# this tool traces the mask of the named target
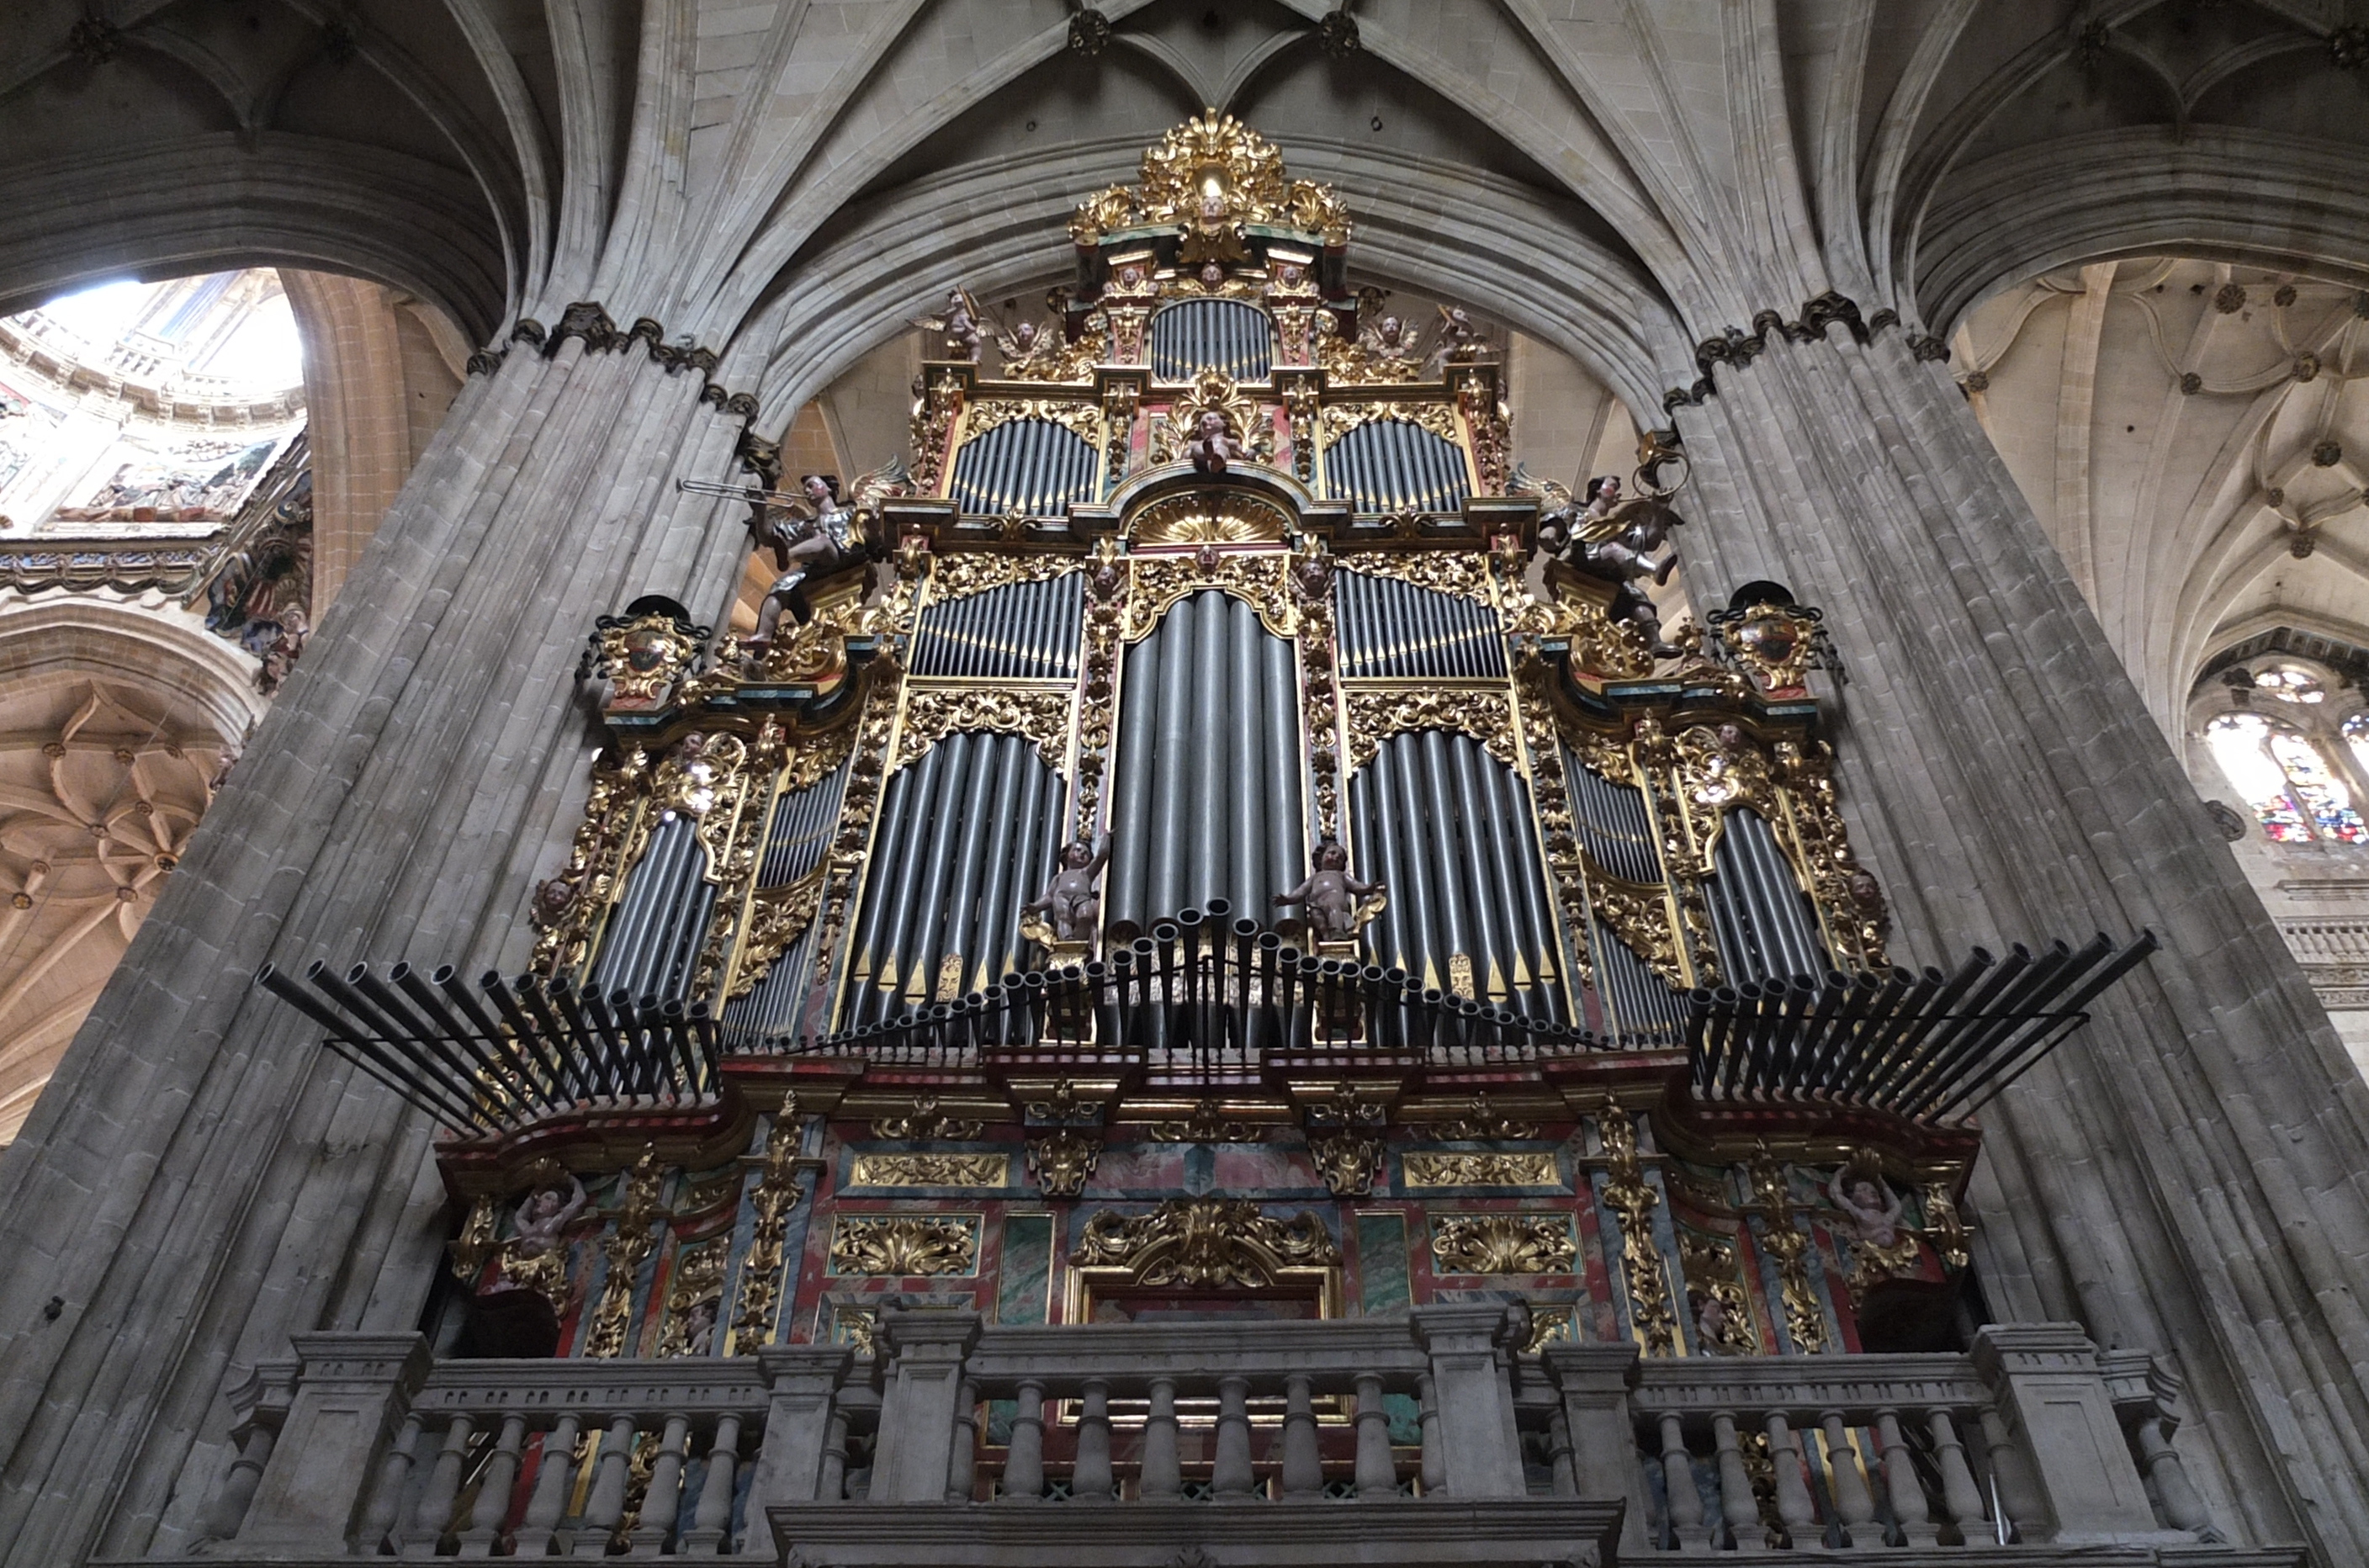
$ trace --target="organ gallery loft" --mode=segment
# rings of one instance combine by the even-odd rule
[[[1912,1564],[2340,1565],[2369,1542],[2354,1287],[2369,1104],[2340,1035],[2365,654],[2345,636],[2360,269],[2340,222],[2276,254],[2246,237],[2335,188],[2235,174],[2216,81],[2350,125],[2369,42],[2329,18],[2175,4],[2047,23],[1744,6],[1557,24],[1505,7],[907,6],[897,19],[754,6],[296,15],[181,5],[79,16],[0,102],[12,135],[200,59],[273,83],[218,150],[277,210],[185,166],[244,238],[60,223],[0,330],[53,445],[15,442],[28,535],[0,554],[0,704],[12,624],[204,647],[241,695],[211,733],[120,747],[146,810],[95,798],[92,765],[162,658],[24,741],[50,791],[1,795],[0,879],[70,826],[170,821],[117,923],[131,945],[0,1162],[13,1268],[0,1296],[0,1564],[711,1556],[824,1568],[1482,1568],[1838,1554]],[[237,402],[202,369],[281,294],[306,356],[303,392]],[[2077,200],[2009,179],[2023,145],[1958,79],[2043,122]],[[2183,142],[2149,141],[2156,80],[2178,84]],[[384,188],[410,207],[340,217],[324,191]],[[149,781],[212,764],[184,805]]]

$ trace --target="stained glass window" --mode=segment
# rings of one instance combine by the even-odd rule
[[[2360,714],[2347,719],[2342,727],[2342,733],[2358,766],[2364,774],[2369,774],[2369,714]]]
[[[2217,762],[2260,822],[2268,838],[2278,841],[2308,842],[2315,836],[2305,810],[2289,788],[2286,772],[2272,756],[2267,742],[2272,731],[2269,721],[2258,714],[2226,714],[2209,722],[2205,737]]]
[[[2308,812],[2320,839],[2351,843],[2369,842],[2369,827],[2350,802],[2348,787],[2337,777],[2318,746],[2292,732],[2273,728],[2267,738],[2270,753],[2283,770],[2291,793]]]
[[[2326,699],[2327,692],[2319,678],[2309,670],[2293,665],[2281,665],[2262,670],[2254,676],[2254,683],[2257,688],[2283,702],[2305,705],[2318,704]]]

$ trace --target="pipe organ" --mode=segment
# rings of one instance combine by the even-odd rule
[[[1668,529],[1683,454],[1666,435],[1648,443],[1631,510],[1603,514],[1511,470],[1503,372],[1486,339],[1445,316],[1430,352],[1356,304],[1345,204],[1230,118],[1185,124],[1145,155],[1142,180],[1083,202],[1061,320],[990,368],[959,332],[921,373],[909,472],[856,486],[857,543],[812,571],[770,644],[707,634],[681,606],[647,600],[600,624],[587,658],[608,726],[581,819],[534,896],[532,973],[383,981],[372,965],[264,977],[351,1059],[451,1127],[439,1155],[461,1218],[439,1329],[448,1345],[565,1354],[727,1354],[777,1339],[868,1342],[880,1305],[968,1305],[1002,1322],[1373,1313],[1484,1291],[1528,1302],[1531,1338],[1633,1339],[1648,1356],[1795,1354],[1951,1343],[1977,1313],[1958,1207],[1981,1132],[1967,1115],[2060,1040],[2149,942],[2019,944],[1940,967],[1898,964],[1880,888],[1852,853],[1814,672],[1831,661],[1819,616],[1766,583],[1664,638],[1637,619],[1637,519]],[[1194,1283],[1149,1263],[1192,1225],[1238,1249],[1288,1221],[1307,1244]],[[782,505],[778,452],[752,437],[742,450],[754,509]],[[575,1183],[602,1198],[555,1242],[534,1230]]]

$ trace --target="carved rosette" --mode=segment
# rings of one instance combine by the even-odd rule
[[[1435,1214],[1432,1218],[1432,1248],[1434,1273],[1452,1275],[1563,1275],[1574,1272],[1577,1248],[1569,1216],[1492,1212],[1474,1214]]]
[[[1669,1356],[1675,1353],[1676,1324],[1663,1257],[1654,1234],[1652,1218],[1661,1195],[1644,1176],[1638,1152],[1634,1125],[1617,1101],[1610,1101],[1596,1118],[1607,1167],[1607,1179],[1601,1190],[1604,1201],[1619,1218],[1623,1275],[1632,1323],[1649,1356]]]
[[[1073,1266],[1123,1270],[1137,1286],[1198,1288],[1262,1288],[1275,1285],[1283,1270],[1338,1265],[1340,1252],[1318,1214],[1304,1211],[1286,1220],[1265,1214],[1255,1203],[1244,1199],[1187,1198],[1168,1200],[1148,1214],[1099,1211],[1088,1221],[1069,1260]]]

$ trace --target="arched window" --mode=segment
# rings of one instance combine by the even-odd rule
[[[2352,804],[2350,791],[2317,745],[2289,726],[2255,712],[2235,712],[2216,716],[2206,725],[2206,738],[2217,762],[2260,822],[2267,837],[2276,841],[2306,842],[2316,840],[2349,843],[2369,843],[2369,827]],[[2369,729],[2357,717],[2347,729],[2358,729],[2361,738],[2347,738],[2355,747],[2369,747]]]
[[[2369,712],[2353,715],[2346,720],[2342,727],[2342,735],[2355,761],[2356,766],[2365,774],[2369,774]]]

